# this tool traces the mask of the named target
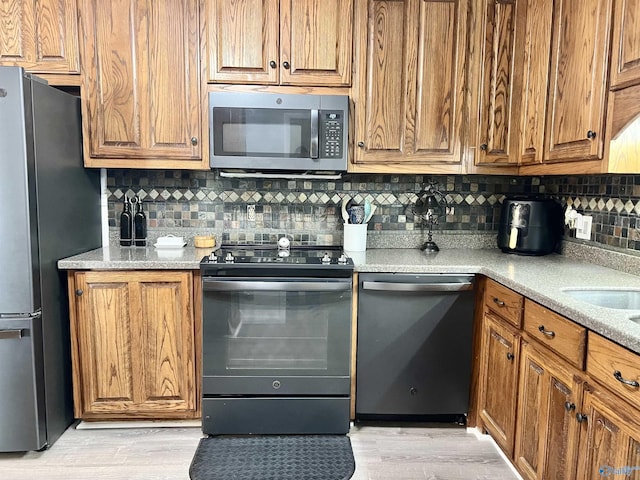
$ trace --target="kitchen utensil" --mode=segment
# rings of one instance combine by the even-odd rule
[[[354,205],[347,209],[349,216],[350,223],[355,224],[363,224],[365,219],[364,206],[360,205]]]
[[[369,199],[365,200],[364,208],[365,222],[363,223],[366,223],[366,219],[369,217],[371,210],[371,204],[369,200],[367,200]]]
[[[364,222],[364,223],[368,223],[377,209],[377,205],[376,204],[372,204],[368,215],[365,215]]]
[[[347,204],[350,200],[346,195],[342,200],[341,210],[342,216],[344,222],[347,223],[349,222],[349,215],[347,211]]]

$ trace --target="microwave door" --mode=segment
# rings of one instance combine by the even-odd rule
[[[313,109],[315,110],[311,110],[311,114],[310,137],[310,159],[319,159],[319,113],[317,109]]]

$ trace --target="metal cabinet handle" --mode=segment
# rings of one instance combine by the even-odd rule
[[[286,61],[283,62],[283,67],[288,70],[290,67],[290,63]]]
[[[511,361],[512,360],[515,358],[514,354],[510,352],[509,351],[506,355],[507,359]]]
[[[23,330],[21,329],[13,329],[9,330],[0,330],[0,340],[9,339],[21,339],[23,336]]]
[[[75,293],[78,296],[82,296],[84,292],[83,291],[82,289],[77,289],[76,288]]]
[[[570,411],[575,410],[576,407],[575,404],[568,401],[564,404],[566,411]]]
[[[613,374],[614,378],[620,382],[626,385],[636,388],[640,387],[640,383],[634,380],[626,380],[626,379],[622,377],[622,375],[620,371],[615,371]]]
[[[580,423],[587,421],[588,418],[587,415],[581,413],[577,413],[576,416],[576,420]]]
[[[190,140],[192,145],[195,146],[198,144],[198,140],[197,137],[191,137],[191,139]]]
[[[546,330],[543,324],[538,327],[538,330],[546,336],[552,338],[556,337],[555,336],[555,332],[554,331]]]
[[[482,143],[484,144],[481,144],[479,148],[481,149],[479,150],[486,151],[488,149],[488,145],[486,143]]]
[[[501,307],[504,307],[506,305],[504,301],[499,300],[497,297],[493,297],[493,302],[497,305]]]
[[[272,60],[269,62],[269,66],[274,69],[277,67],[277,63],[273,60]]]
[[[596,138],[596,132],[589,130],[587,133],[587,138],[591,140],[592,140]]]
[[[357,143],[357,145],[359,148],[363,148],[365,147],[365,143],[361,141]]]

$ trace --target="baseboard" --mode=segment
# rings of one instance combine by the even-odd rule
[[[197,419],[198,420],[158,420],[106,421],[81,421],[74,427],[79,430],[102,429],[144,428],[201,428],[202,424],[201,420]]]

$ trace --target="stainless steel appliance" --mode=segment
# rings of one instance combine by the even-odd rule
[[[101,245],[99,172],[83,169],[79,99],[48,86],[17,67],[0,67],[0,220],[0,359],[0,452],[40,450],[52,444],[73,420],[70,367],[68,310],[63,276],[56,268],[57,259],[95,248]]]
[[[338,172],[347,170],[349,97],[344,95],[285,94],[232,92],[209,92],[210,145],[210,167],[217,168],[269,171],[276,170],[294,172]]]
[[[391,274],[361,273],[359,277],[356,418],[360,420],[404,417],[414,419],[463,422],[468,409],[472,359],[472,339],[474,294],[473,290],[474,274]]]
[[[230,249],[226,247],[201,261],[203,295],[203,400],[202,404],[203,430],[206,434],[311,434],[347,433],[349,429],[351,313],[353,261],[334,247],[282,250],[246,246]]]
[[[514,197],[503,200],[497,241],[498,246],[503,252],[527,255],[544,255],[553,252],[557,246],[563,234],[563,217],[561,204],[552,199],[533,199],[525,197]]]

